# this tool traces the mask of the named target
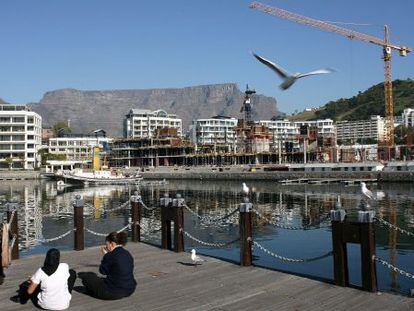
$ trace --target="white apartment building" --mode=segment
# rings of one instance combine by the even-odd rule
[[[319,120],[311,121],[290,121],[286,119],[281,120],[261,120],[257,122],[268,127],[272,135],[271,144],[271,149],[275,150],[279,148],[279,144],[284,151],[285,147],[285,142],[293,142],[293,149],[299,149],[299,140],[300,130],[301,126],[306,125],[310,127],[316,127],[318,132],[318,136],[335,136],[336,129],[332,119],[328,119]]]
[[[144,109],[131,109],[124,120],[124,137],[129,138],[149,138],[154,136],[154,132],[156,129],[167,128],[176,128],[178,136],[181,137],[182,135],[182,120],[178,118],[175,114],[169,114],[163,110],[152,111]]]
[[[5,104],[0,106],[0,168],[10,168],[33,169],[40,165],[40,159],[38,155],[38,151],[41,145],[42,123],[42,117],[25,106]]]
[[[108,144],[112,141],[112,138],[90,135],[83,135],[76,134],[72,135],[68,135],[64,137],[49,138],[48,147],[48,153],[58,155],[65,155],[67,161],[91,161],[92,159],[93,147],[100,146],[104,150],[108,148]]]
[[[371,116],[370,120],[346,121],[339,121],[336,123],[337,129],[337,140],[343,142],[347,141],[352,142],[359,140],[370,139],[376,141],[380,141],[384,139],[386,133],[385,122],[384,118],[380,116]]]
[[[414,109],[410,108],[405,108],[402,114],[402,124],[406,126],[409,126],[414,127]]]
[[[236,118],[221,116],[215,116],[215,117],[204,119],[198,119],[193,122],[193,124],[195,127],[195,140],[194,142],[198,145],[222,145],[231,147],[235,145],[236,141],[236,134],[234,129],[237,124],[238,120]]]

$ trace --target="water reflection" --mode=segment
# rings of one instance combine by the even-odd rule
[[[69,186],[57,187],[55,182],[41,181],[9,181],[0,183],[0,202],[11,201],[20,202],[19,220],[20,240],[19,246],[23,256],[42,253],[49,247],[57,247],[61,249],[73,249],[73,235],[69,235],[60,240],[41,244],[39,240],[57,236],[73,228],[73,212],[72,201],[77,194],[81,194],[85,200],[85,226],[96,232],[106,233],[124,227],[129,221],[129,209],[112,210],[129,200],[130,195],[137,189],[121,186],[109,186],[82,188]],[[302,258],[318,256],[332,249],[331,233],[326,221],[329,211],[336,206],[346,209],[350,218],[355,220],[361,201],[360,186],[326,185],[281,185],[271,182],[248,182],[252,192],[250,199],[256,209],[267,218],[274,220],[287,226],[311,228],[315,230],[285,230],[266,224],[266,221],[255,218],[254,239],[266,247],[284,256],[295,258]],[[158,206],[160,199],[166,191],[173,197],[178,192],[185,198],[187,205],[202,217],[220,218],[234,211],[242,200],[241,182],[172,181],[165,186],[147,186],[139,190],[147,207]],[[371,208],[376,210],[378,215],[391,223],[408,230],[414,230],[414,189],[412,184],[377,184],[368,187],[384,191],[386,195],[385,199],[377,203],[371,203]],[[413,272],[414,246],[413,239],[376,225],[377,255],[395,265]],[[238,214],[236,213],[217,225],[206,223],[185,211],[185,230],[206,242],[230,241],[238,238]],[[287,271],[332,279],[332,258],[326,258],[322,260],[304,264],[291,264],[278,261],[254,249],[255,264]],[[380,289],[407,293],[412,286],[409,280],[377,264],[377,271]],[[144,239],[156,244],[160,243],[159,223],[160,213],[158,209],[152,211],[144,210],[143,226],[152,232],[144,234]],[[239,261],[238,244],[226,249],[203,248],[187,238],[186,243],[187,248],[196,247],[202,252],[235,261]],[[351,283],[360,284],[360,260],[359,247],[350,245],[348,257],[351,264],[350,279]],[[102,243],[102,238],[85,232],[86,246],[98,245]]]

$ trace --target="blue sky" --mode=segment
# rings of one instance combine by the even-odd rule
[[[178,0],[170,1],[153,0],[149,1],[131,0],[0,0],[0,69],[0,98],[15,103],[24,103],[38,101],[46,91],[63,88],[75,88],[87,90],[165,88],[229,82],[236,82],[243,90],[247,82],[259,93],[276,97],[280,111],[290,112],[324,104],[330,100],[351,96],[383,80],[383,66],[380,47],[346,38],[283,20],[249,9],[250,1],[240,0]],[[402,0],[387,1],[383,0],[268,0],[262,2],[312,17],[327,20],[372,24],[354,28],[360,31],[382,37],[382,25],[387,22],[391,28],[391,41],[414,47],[414,1]],[[250,50],[277,62],[292,72],[312,70],[321,67],[334,67],[339,71],[334,74],[303,79],[283,93],[278,87],[281,81],[274,74],[251,56]],[[414,53],[402,59],[396,53],[393,60],[393,78],[414,78]]]

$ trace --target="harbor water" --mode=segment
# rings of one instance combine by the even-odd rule
[[[182,195],[188,207],[185,211],[185,231],[202,241],[213,244],[237,240],[239,233],[237,212],[219,221],[214,221],[233,212],[243,200],[241,182],[219,181],[171,181],[165,185],[127,186],[106,186],[92,187],[70,186],[58,187],[54,181],[35,180],[31,181],[6,181],[0,183],[0,211],[5,211],[5,202],[19,202],[19,245],[21,256],[43,254],[51,247],[67,250],[73,249],[73,232],[55,241],[46,241],[73,230],[73,211],[72,202],[77,194],[82,195],[85,201],[85,227],[91,230],[85,232],[85,247],[103,244],[104,237],[92,233],[104,234],[121,229],[129,223],[130,211],[126,203],[134,192],[138,189],[147,208],[143,212],[143,240],[150,243],[160,245],[160,198],[167,192],[172,198],[178,193]],[[286,229],[276,227],[256,215],[254,219],[253,239],[276,254],[293,259],[318,257],[332,251],[332,242],[329,215],[329,211],[339,205],[346,210],[349,219],[356,219],[357,211],[367,205],[362,198],[359,185],[281,185],[275,182],[249,181],[250,192],[249,197],[255,209],[266,218],[283,225]],[[369,202],[371,209],[375,210],[377,216],[408,231],[414,232],[414,186],[410,183],[382,183],[367,185],[374,191],[383,191],[386,197],[378,202]],[[414,272],[414,238],[375,223],[377,256],[409,272]],[[254,264],[260,266],[316,278],[333,280],[333,258],[329,256],[311,262],[293,263],[279,260],[254,247]],[[378,289],[407,295],[414,286],[414,280],[396,273],[377,263]],[[199,253],[232,261],[239,262],[239,246],[237,242],[222,248],[203,245],[187,237],[185,241],[186,249],[196,248]],[[348,244],[348,255],[351,284],[361,286],[360,245]]]

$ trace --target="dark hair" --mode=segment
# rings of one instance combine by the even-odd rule
[[[48,250],[42,269],[48,276],[52,275],[57,269],[59,265],[60,261],[60,251],[54,248],[52,248]]]
[[[112,232],[107,235],[105,240],[108,242],[113,242],[119,245],[126,245],[128,236],[126,232],[118,232],[114,231],[116,232]]]

